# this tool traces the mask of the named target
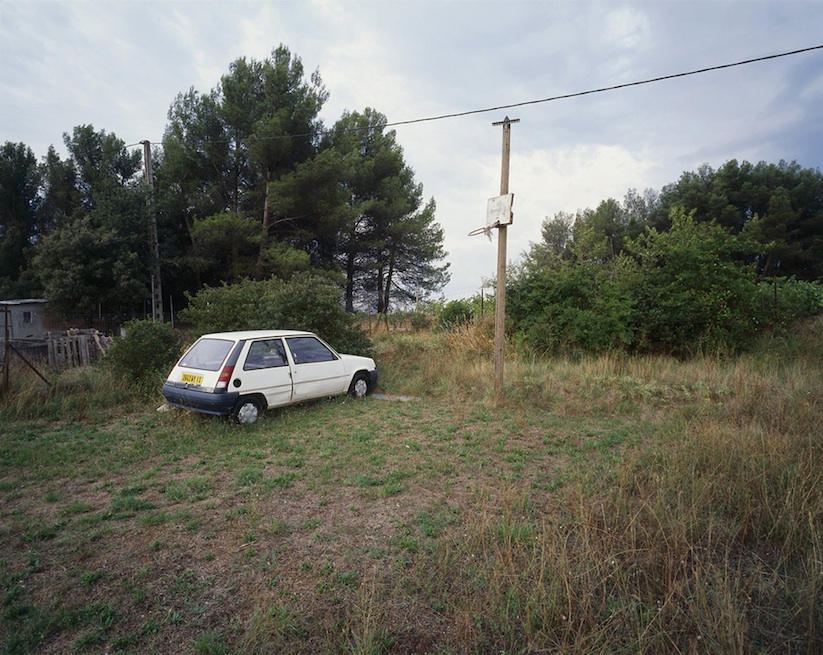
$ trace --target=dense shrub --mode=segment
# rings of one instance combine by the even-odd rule
[[[775,327],[789,327],[812,317],[817,316],[823,312],[823,286],[817,283],[800,280],[792,278],[774,278],[771,282],[760,284],[758,288],[761,303],[764,313]]]
[[[459,325],[465,325],[475,321],[475,314],[474,307],[470,299],[457,299],[448,302],[444,305],[440,313],[439,321],[441,326],[446,329],[451,329]]]
[[[591,265],[582,265],[575,262],[560,262],[554,267],[533,272],[528,277],[522,278],[509,291],[509,314],[519,334],[519,339],[538,351],[545,352],[577,350],[594,351],[621,349],[630,345],[634,338],[633,301],[630,292],[630,281],[634,276],[634,268],[630,259],[622,258],[614,266],[607,269]]]
[[[767,319],[759,310],[756,270],[736,257],[746,245],[727,230],[714,223],[699,223],[679,208],[671,213],[672,225],[668,231],[648,230],[626,247],[640,263],[641,275],[633,291],[636,300],[634,321],[637,329],[635,348],[646,351],[662,350],[680,354],[689,353],[699,349],[738,348],[746,346],[765,325]]]
[[[135,381],[149,380],[160,375],[165,375],[180,356],[181,343],[169,324],[144,320],[131,320],[124,325],[124,336],[116,338],[112,346],[108,351],[103,361],[105,365]]]
[[[823,287],[817,283],[778,278],[769,281],[759,280],[754,266],[747,262],[749,243],[714,223],[697,222],[681,208],[671,212],[671,226],[666,232],[650,228],[636,238],[626,240],[625,251],[611,256],[606,237],[591,231],[578,230],[578,240],[567,253],[528,262],[512,278],[508,292],[508,314],[519,341],[539,351],[602,351],[662,352],[685,356],[702,351],[734,351],[748,348],[760,334],[785,328],[823,312]]]
[[[482,292],[467,298],[461,298],[448,301],[444,300],[435,301],[428,304],[427,310],[434,320],[434,325],[448,331],[457,328],[473,324],[481,324],[485,318],[493,319],[495,311],[493,297],[486,297]]]
[[[315,332],[340,351],[365,355],[371,351],[371,343],[353,315],[345,311],[341,303],[342,291],[336,283],[326,277],[309,274],[299,274],[286,281],[275,278],[262,281],[245,280],[241,283],[216,287],[206,287],[193,296],[188,296],[189,306],[180,312],[180,319],[191,323],[197,333],[259,329],[295,329]]]
[[[431,317],[424,311],[415,311],[410,313],[409,320],[411,326],[413,330],[417,331],[428,330],[431,326]]]

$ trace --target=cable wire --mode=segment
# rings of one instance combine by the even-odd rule
[[[811,51],[823,49],[823,44],[782,53],[754,58],[736,62],[708,67],[691,71],[667,75],[634,82],[626,83],[545,98],[487,108],[416,119],[387,123],[385,127],[391,127],[466,116],[509,109],[567,99],[633,87],[720,70],[805,53]]]
[[[354,129],[378,129],[443,120],[499,111],[579,97],[644,85],[717,71],[791,56],[823,49],[823,44],[785,52],[748,59],[731,63],[723,64],[626,83],[614,85],[538,99],[485,108],[414,119],[391,122],[387,122],[381,125],[371,125],[367,127]],[[317,135],[310,133],[302,133],[267,137],[246,137],[245,141],[256,141],[279,140],[312,137]],[[320,130],[318,134],[330,134],[332,129]],[[218,140],[221,142],[230,140]]]

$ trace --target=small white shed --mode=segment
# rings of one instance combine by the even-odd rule
[[[0,301],[0,341],[2,341],[6,324],[9,328],[9,337],[14,340],[25,339],[39,339],[45,337],[47,332],[45,319],[46,315],[47,303],[46,299],[20,299],[18,300],[6,300]]]

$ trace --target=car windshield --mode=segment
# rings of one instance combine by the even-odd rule
[[[183,367],[211,371],[218,371],[229,352],[234,342],[229,340],[205,338],[195,343],[193,347],[188,351],[180,361],[179,365]]]

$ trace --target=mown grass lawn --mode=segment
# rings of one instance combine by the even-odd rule
[[[668,359],[606,357],[552,362],[514,357],[507,372],[507,398],[497,405],[491,397],[491,363],[481,348],[447,335],[385,337],[378,345],[385,392],[416,396],[416,400],[341,398],[275,411],[251,427],[179,412],[158,412],[159,398],[131,398],[118,409],[109,381],[94,401],[95,382],[66,382],[56,395],[86,392],[85,402],[28,391],[6,399],[0,418],[0,653],[273,653],[484,653],[488,652],[649,653],[815,653],[823,643],[823,505],[820,358],[763,353],[755,357],[677,362]],[[28,413],[20,405],[37,399],[60,408]]]

